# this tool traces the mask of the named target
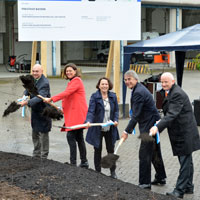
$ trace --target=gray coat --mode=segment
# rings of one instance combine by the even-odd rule
[[[51,129],[52,124],[51,123],[51,119],[42,116],[43,109],[47,106],[43,101],[43,100],[35,96],[31,95],[30,94],[30,99],[28,102],[28,106],[31,107],[31,125],[34,132],[39,132],[46,133],[50,131]],[[50,97],[50,88],[48,79],[47,79],[43,74],[40,79],[37,81],[35,85],[37,89],[39,94],[44,97]],[[28,93],[29,92],[25,91],[24,95],[28,95]]]
[[[166,128],[168,128],[168,132],[174,156],[182,156],[190,154],[194,151],[200,149],[200,142],[199,135],[195,118],[193,112],[191,104],[187,95],[180,87],[175,84],[174,84],[170,90],[167,97],[164,100],[163,105],[164,119],[163,117],[157,126],[159,130],[159,132],[161,132]]]

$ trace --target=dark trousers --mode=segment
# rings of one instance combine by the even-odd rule
[[[104,136],[106,147],[107,153],[114,153],[114,145],[112,143],[112,133],[110,131],[106,132],[103,132],[102,130],[100,137],[100,143],[99,148],[94,147],[94,160],[95,170],[99,172],[101,172],[101,160],[102,148],[102,144],[103,138]],[[111,171],[111,172],[115,170],[116,166],[114,166],[110,169]]]
[[[76,166],[77,154],[77,147],[76,143],[77,141],[80,155],[81,163],[83,163],[87,162],[86,153],[86,148],[83,136],[83,129],[77,129],[79,130],[68,131],[67,134],[67,139],[70,149],[70,162],[71,164],[75,164]]]
[[[191,189],[192,191],[194,186],[193,183],[193,176],[194,170],[193,165],[192,154],[188,154],[190,155],[182,156],[178,156],[179,161],[180,165],[179,174],[177,181],[175,190],[177,190],[180,194],[184,194],[184,190],[187,189]]]
[[[151,163],[152,163],[154,167],[156,172],[155,177],[157,179],[162,179],[166,178],[166,174],[163,161],[160,147],[160,143],[158,144],[155,143],[157,142],[151,142],[141,141],[141,143],[139,151],[139,184],[151,184]]]

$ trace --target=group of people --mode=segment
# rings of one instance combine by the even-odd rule
[[[64,127],[69,127],[74,125],[86,123],[88,128],[86,137],[86,141],[94,147],[94,164],[96,172],[101,172],[102,142],[105,138],[106,149],[108,153],[114,153],[115,143],[120,138],[117,127],[119,118],[119,109],[116,94],[111,91],[113,86],[110,80],[105,77],[99,79],[96,86],[97,91],[90,96],[89,108],[87,105],[84,86],[77,68],[75,64],[70,63],[65,66],[64,75],[69,81],[66,90],[50,98],[50,88],[48,80],[44,77],[41,65],[37,64],[32,68],[32,74],[35,80],[35,85],[38,90],[39,94],[46,98],[43,101],[36,96],[30,95],[30,100],[20,102],[21,106],[27,105],[31,107],[31,114],[32,136],[34,147],[33,156],[47,158],[49,151],[49,132],[51,128],[51,120],[42,116],[42,111],[48,102],[56,102],[62,100],[62,108],[64,115]],[[129,137],[127,135],[132,133],[138,122],[140,134],[150,133],[154,138],[166,128],[167,128],[174,156],[178,156],[180,167],[179,174],[176,185],[173,191],[166,194],[175,197],[183,198],[184,194],[192,194],[194,190],[193,179],[193,170],[192,152],[200,149],[200,140],[196,122],[193,113],[191,104],[187,95],[180,87],[176,85],[173,75],[168,72],[163,73],[161,77],[161,82],[163,90],[166,94],[163,103],[163,108],[164,116],[161,120],[151,93],[144,85],[140,83],[137,73],[132,70],[128,70],[124,75],[124,80],[127,87],[132,90],[130,103],[131,107],[131,118],[126,128],[120,136],[125,140]],[[160,144],[153,140],[148,142],[141,140],[139,152],[139,187],[146,189],[151,189],[151,185],[166,185],[166,174],[164,164],[162,157]],[[62,127],[61,131],[65,131],[70,150],[70,163],[77,166],[77,143],[78,145],[81,162],[79,166],[87,168],[89,167],[83,133],[83,129],[77,129],[73,130]],[[110,120],[114,121],[114,125],[105,127],[95,126],[90,126],[90,123],[102,123]],[[113,165],[110,169],[112,179],[117,177],[115,170],[117,165]],[[151,182],[151,162],[155,169],[155,178]],[[28,95],[27,90],[23,94]]]

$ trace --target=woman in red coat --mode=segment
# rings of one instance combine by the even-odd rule
[[[70,80],[65,90],[65,91],[62,92],[50,98],[45,98],[46,103],[47,102],[52,102],[50,101],[56,102],[62,100],[62,105],[64,116],[65,122],[64,126],[68,126],[67,127],[79,124],[83,124],[86,118],[88,108],[87,106],[84,86],[77,69],[76,65],[72,63],[70,63],[65,66],[64,71],[64,75],[67,77],[65,78]],[[84,140],[83,135],[83,129],[70,130],[68,129],[61,129],[61,131],[66,131],[67,133],[67,139],[70,149],[70,163],[74,165],[76,165],[76,159],[77,155],[76,148],[76,142],[78,143],[78,147],[79,149],[81,162],[80,167],[84,167],[88,168],[88,164],[86,156],[86,149]]]

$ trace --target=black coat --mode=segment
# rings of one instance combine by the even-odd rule
[[[90,101],[87,115],[86,122],[95,123],[102,123],[104,118],[105,111],[102,96],[99,90],[97,92],[93,93],[90,99]],[[101,127],[99,126],[89,127],[87,134],[86,139],[87,142],[97,148],[99,148],[101,132]],[[118,105],[116,94],[112,92],[108,92],[108,96],[110,105],[110,120],[114,121],[118,121],[119,114],[119,110]],[[112,135],[112,144],[114,145],[117,139],[118,140],[119,139],[119,135],[117,127],[113,126],[111,126],[110,129],[110,131]]]
[[[33,131],[38,132],[46,133],[50,131],[52,126],[51,119],[42,116],[43,109],[47,106],[43,101],[43,100],[35,96],[31,95],[30,94],[30,99],[28,103],[28,106],[31,107],[31,124]],[[37,81],[35,85],[39,94],[44,97],[50,97],[50,88],[48,79],[43,75],[42,75],[40,79]],[[28,95],[28,93],[29,92],[25,91],[24,95]]]
[[[175,156],[181,156],[190,154],[194,151],[200,149],[200,144],[199,135],[195,118],[193,112],[191,104],[187,95],[180,87],[175,84],[174,84],[170,90],[167,97],[164,100],[163,105],[164,119],[163,117],[157,126],[159,130],[159,132],[161,132],[166,128],[168,128],[168,132],[172,148],[173,154]]]
[[[134,128],[138,121],[140,133],[149,133],[149,129],[160,119],[160,116],[154,102],[152,95],[146,87],[140,83],[137,83],[132,92],[131,99],[131,103],[132,115],[128,125],[126,129],[124,130],[128,133],[132,133],[132,132]]]

